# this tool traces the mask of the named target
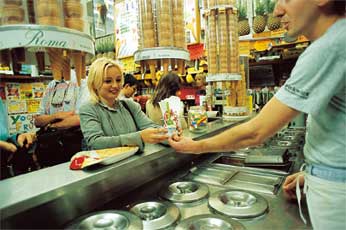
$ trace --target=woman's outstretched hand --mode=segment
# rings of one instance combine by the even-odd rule
[[[142,130],[140,133],[143,142],[148,143],[154,144],[159,143],[168,139],[167,130],[168,129],[162,128],[147,128],[149,129]]]

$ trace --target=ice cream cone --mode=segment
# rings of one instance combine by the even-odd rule
[[[164,59],[162,60],[163,66],[163,73],[166,74],[168,73],[169,61],[169,59]]]
[[[156,75],[156,65],[155,67],[156,60],[148,60],[149,67],[152,80],[153,79],[155,79]]]
[[[64,59],[62,53],[64,52],[60,49],[54,48],[48,48],[48,53],[51,67],[53,78],[58,81],[61,81],[62,79],[62,70]]]
[[[185,64],[183,59],[179,59],[177,60],[178,72],[179,74],[184,75],[185,73]]]
[[[36,59],[39,72],[44,72],[45,68],[45,63],[44,52],[36,52],[35,55],[36,55]]]
[[[81,75],[82,79],[85,79],[86,77],[86,57],[84,52],[81,52],[82,58],[82,69],[81,67],[82,73],[82,77]]]
[[[62,65],[63,76],[64,80],[69,81],[71,80],[70,69],[71,69],[70,64],[70,57],[69,53],[65,50],[63,52],[63,67]]]
[[[80,87],[81,79],[85,78],[84,74],[85,64],[85,55],[83,53],[79,52],[74,52],[71,54],[73,62],[75,67],[77,82]],[[83,58],[84,60],[84,67],[83,64]]]

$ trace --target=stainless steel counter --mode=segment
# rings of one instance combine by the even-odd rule
[[[312,229],[309,219],[305,199],[302,200],[302,210],[306,219],[308,220],[308,225],[304,224],[299,215],[298,205],[296,201],[288,201],[284,196],[282,188],[281,187],[276,195],[263,193],[257,193],[266,199],[268,203],[268,210],[265,214],[255,218],[241,219],[237,220],[244,226],[246,230],[262,230],[266,229],[281,230]],[[118,199],[108,204],[100,209],[101,210],[113,209],[128,210],[135,204],[142,202],[147,202],[161,199],[159,198],[160,191],[169,184],[179,181],[186,181],[186,176],[191,172],[191,168],[210,163],[223,154],[221,153],[214,153],[203,155],[203,159],[197,159],[192,166],[178,170],[155,180],[129,193],[125,194]],[[199,201],[190,203],[175,203],[179,208],[181,216],[179,222],[185,219],[193,216],[214,213],[209,206],[207,198]],[[209,191],[209,196],[226,188],[207,184]]]
[[[146,144],[144,152],[136,155],[117,163],[108,166],[96,167],[87,170],[73,171],[69,169],[69,163],[66,163],[43,169],[26,174],[0,181],[0,216],[2,228],[59,228],[76,217],[102,206],[121,195],[135,189],[148,182],[184,165],[189,164],[196,155],[176,154],[174,150],[167,146]],[[184,131],[184,135],[189,136],[195,139],[207,137],[217,133],[235,124],[228,122],[222,122],[221,120],[208,123],[208,132],[199,134],[192,133],[188,131]]]

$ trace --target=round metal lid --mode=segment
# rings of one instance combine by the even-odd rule
[[[96,230],[99,229],[108,229],[131,230],[135,230],[142,229],[143,227],[141,219],[135,215],[129,212],[125,211],[111,210],[106,210],[108,211],[103,211],[91,213],[81,217],[74,221],[71,225],[66,228],[69,229],[81,229],[85,230],[92,229]]]
[[[206,215],[201,215],[193,216],[182,221],[175,229],[176,230],[229,230],[244,230],[245,228],[241,223],[235,220],[218,215],[212,214],[204,214]]]
[[[208,186],[204,184],[196,182],[188,181],[179,181],[181,182],[176,182],[164,187],[160,191],[160,196],[164,198],[173,202],[181,202],[179,203],[191,202],[200,200],[204,198],[208,195],[209,191]]]
[[[220,191],[213,194],[209,197],[209,206],[215,211],[219,213],[224,214],[231,217],[240,218],[251,218],[259,216],[265,213],[268,209],[268,204],[266,200],[261,196],[255,193],[247,191],[231,189],[231,190]]]
[[[172,226],[175,222],[179,219],[180,215],[179,209],[175,205],[165,201],[151,201],[137,204],[130,209],[131,212],[142,219],[143,225],[143,229],[153,230],[160,229]]]

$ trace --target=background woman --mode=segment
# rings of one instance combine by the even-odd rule
[[[152,121],[142,112],[139,104],[127,99],[121,101],[117,99],[122,88],[124,80],[121,67],[111,59],[101,58],[93,62],[90,68],[88,78],[88,88],[90,93],[91,101],[83,105],[80,109],[81,128],[83,133],[84,138],[89,149],[99,149],[126,146],[139,146],[142,150],[145,143],[158,143],[168,138],[166,129],[161,128]]]
[[[160,101],[170,97],[173,96],[177,96],[179,97],[181,92],[180,89],[180,81],[179,77],[175,74],[173,73],[169,73],[168,75],[162,76],[155,90],[155,92],[153,98],[148,100],[146,104],[146,113],[150,119],[152,119],[156,124],[163,125],[163,119],[161,110],[159,104]],[[181,120],[180,118],[181,128],[183,129],[187,128],[187,124],[185,119],[183,118],[183,114],[181,114]],[[183,102],[182,105],[182,111],[184,111],[183,106]]]

